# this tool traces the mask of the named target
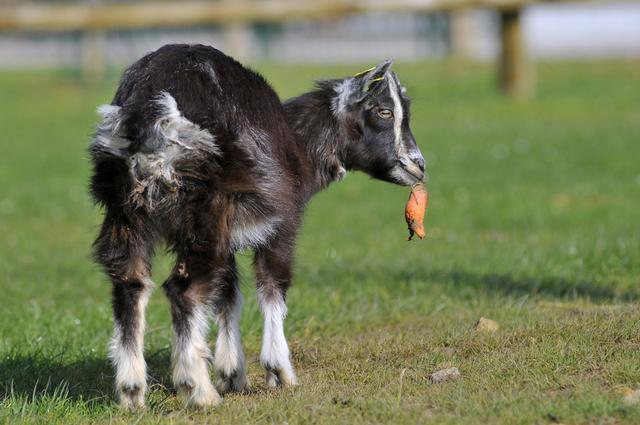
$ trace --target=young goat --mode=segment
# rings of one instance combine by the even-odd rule
[[[215,405],[221,401],[219,392],[242,391],[247,385],[238,323],[242,304],[234,255],[237,250],[254,249],[258,299],[265,320],[260,360],[269,386],[297,384],[282,324],[287,311],[285,296],[291,281],[294,244],[305,205],[313,194],[343,177],[347,170],[361,170],[376,178],[407,186],[424,179],[424,161],[409,128],[409,102],[395,73],[390,71],[391,61],[347,79],[319,82],[315,90],[283,103],[262,77],[212,47],[200,45],[167,45],[144,57],[125,71],[112,103],[98,108],[103,117],[90,147],[94,168],[91,186],[93,198],[104,208],[105,218],[94,246],[96,261],[102,265],[113,283],[114,332],[109,353],[116,370],[116,393],[123,408],[143,407],[146,388],[146,365],[143,355],[145,310],[153,285],[150,279],[150,265],[156,243],[163,238],[176,257],[175,267],[163,286],[171,305],[175,337],[172,352],[173,381],[177,389],[185,393],[189,404],[201,406]],[[210,317],[219,326],[213,363],[217,379],[215,388],[209,377],[208,364],[212,357],[207,342]]]

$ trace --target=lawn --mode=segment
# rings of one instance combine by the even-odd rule
[[[296,275],[289,297],[288,337],[301,385],[293,389],[267,390],[258,363],[262,325],[256,303],[249,253],[239,253],[246,302],[241,324],[252,390],[249,394],[227,396],[222,406],[210,411],[187,411],[171,386],[169,367],[171,331],[168,305],[160,289],[150,300],[146,346],[151,388],[145,412],[122,413],[113,402],[112,371],[105,354],[111,331],[110,285],[89,259],[89,249],[100,222],[100,212],[87,198],[88,162],[86,148],[96,118],[95,105],[109,101],[118,81],[115,73],[101,85],[83,85],[69,71],[0,72],[0,285],[3,299],[0,318],[0,421],[54,423],[278,423],[357,424],[470,423],[515,424],[640,423],[640,406],[625,403],[616,390],[621,386],[640,388],[640,62],[538,64],[538,96],[529,102],[508,102],[495,91],[491,66],[448,63],[399,64],[395,67],[413,99],[413,130],[429,166],[431,199],[427,240],[407,242],[402,210],[409,191],[355,173],[317,196],[309,205],[297,252]],[[256,65],[284,98],[309,88],[314,78],[350,75],[360,67],[303,67]],[[429,374],[452,365],[462,372],[459,380],[432,385]],[[478,333],[473,326],[481,316],[496,320],[501,328],[494,334]],[[160,286],[172,259],[159,255],[153,277]]]

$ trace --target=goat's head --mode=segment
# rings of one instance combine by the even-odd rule
[[[393,61],[387,60],[372,68],[338,82],[335,87],[336,93],[333,106],[335,114],[347,135],[348,143],[346,147],[348,161],[345,165],[349,168],[363,171],[376,178],[402,185],[411,185],[424,179],[425,161],[417,145],[410,128],[410,102],[396,74],[390,70]]]

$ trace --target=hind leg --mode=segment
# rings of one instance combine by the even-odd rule
[[[132,409],[144,407],[144,396],[147,388],[146,377],[146,365],[143,353],[143,343],[145,324],[145,310],[154,283],[149,278],[149,260],[152,248],[152,235],[145,234],[143,226],[135,227],[131,220],[107,214],[99,236],[94,245],[96,260],[102,265],[112,281],[112,298],[114,331],[110,346],[110,357],[116,370],[116,396],[122,407]]]
[[[245,369],[245,360],[241,342],[239,322],[243,301],[242,295],[239,289],[235,260],[234,256],[232,255],[216,283],[216,287],[212,298],[214,306],[214,315],[218,328],[215,352],[214,368],[217,376],[216,387],[222,393],[233,391],[242,392],[248,387]]]
[[[173,380],[176,388],[186,396],[188,405],[204,407],[218,405],[222,399],[210,380],[208,365],[213,359],[208,344],[209,322],[216,309],[216,300],[219,292],[224,293],[225,283],[231,274],[235,275],[235,269],[229,270],[228,259],[215,261],[209,256],[191,254],[179,256],[178,262],[171,276],[163,286],[170,301],[175,335],[172,354]]]

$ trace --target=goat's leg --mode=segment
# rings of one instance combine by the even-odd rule
[[[146,377],[146,365],[143,353],[143,343],[145,324],[145,310],[153,285],[149,277],[149,258],[151,254],[152,236],[144,234],[143,226],[137,232],[134,225],[128,220],[107,215],[101,231],[94,245],[96,259],[104,268],[112,280],[112,300],[114,319],[113,323],[114,329],[110,347],[110,357],[116,370],[116,395],[122,407],[131,409],[144,407],[144,396],[147,388]]]
[[[231,255],[226,268],[221,273],[216,283],[216,288],[213,295],[214,316],[218,327],[218,332],[215,351],[214,366],[217,377],[216,386],[219,392],[224,393],[232,391],[240,392],[246,389],[247,383],[245,368],[245,360],[240,337],[239,321],[243,302],[243,298],[239,289],[235,258]]]
[[[174,332],[174,338],[172,354],[172,376],[174,384],[179,391],[185,395],[188,405],[201,407],[218,405],[222,400],[212,383],[209,376],[208,364],[212,361],[212,357],[208,344],[209,322],[213,311],[212,296],[215,286],[215,277],[220,270],[200,259],[187,257],[180,259],[172,274],[163,286],[171,304]]]
[[[272,387],[297,385],[297,379],[289,357],[289,350],[284,333],[284,319],[287,313],[286,298],[286,292],[291,283],[292,271],[293,237],[283,235],[275,238],[270,246],[257,250],[254,262],[256,270],[258,297],[260,308],[264,316],[264,325],[262,347],[260,357],[260,361],[266,372],[266,380],[268,385]]]

